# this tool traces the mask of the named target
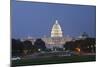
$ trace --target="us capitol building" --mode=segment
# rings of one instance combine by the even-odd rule
[[[51,48],[56,47],[63,48],[63,45],[64,43],[72,40],[72,37],[67,37],[63,36],[63,32],[61,27],[59,23],[58,24],[58,20],[56,20],[51,30],[51,36],[49,37],[45,37],[41,38],[45,43],[47,48]],[[22,41],[26,40],[30,40],[32,43],[33,45],[36,40],[36,38],[29,37],[25,39],[21,39]]]

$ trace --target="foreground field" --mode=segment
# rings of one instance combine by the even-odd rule
[[[92,61],[96,61],[96,59],[95,55],[89,55],[85,56],[73,56],[59,57],[54,57],[46,58],[32,59],[24,59],[12,61],[12,66],[19,66],[32,65],[37,65],[50,64],[64,63],[80,62],[85,62]]]

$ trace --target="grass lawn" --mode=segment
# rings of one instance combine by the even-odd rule
[[[34,59],[26,59],[20,60],[12,61],[12,65],[15,66],[20,66],[33,65],[37,65],[50,64],[64,63],[80,62],[85,62],[92,61],[96,61],[96,59],[95,55],[90,55],[86,56],[74,56],[60,57],[52,57],[48,58]]]

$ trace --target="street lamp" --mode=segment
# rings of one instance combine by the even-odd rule
[[[41,51],[41,49],[38,49],[38,51]]]

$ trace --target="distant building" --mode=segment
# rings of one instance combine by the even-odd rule
[[[54,37],[52,38],[57,37],[63,37],[63,32],[59,23],[58,24],[58,20],[56,20],[56,21],[52,28],[51,33],[51,37]]]
[[[42,40],[45,41],[47,48],[53,48],[54,47],[63,48],[63,44],[67,41],[71,41],[73,39],[70,37],[65,37],[63,36],[63,32],[59,23],[58,24],[58,20],[56,20],[51,30],[51,37],[43,37]]]
[[[57,19],[51,29],[51,36],[47,37],[45,36],[41,38],[45,43],[47,48],[51,48],[49,49],[56,48],[63,48],[63,46],[65,43],[66,42],[77,40],[84,39],[88,37],[89,36],[85,33],[78,37],[73,39],[73,37],[65,36],[62,34],[65,32],[63,32],[61,27],[59,23],[58,24],[58,20]],[[34,43],[35,42],[37,38],[35,38],[28,36],[30,37],[24,38],[26,39],[21,39],[21,41],[28,40],[30,40],[32,43],[33,45]]]

